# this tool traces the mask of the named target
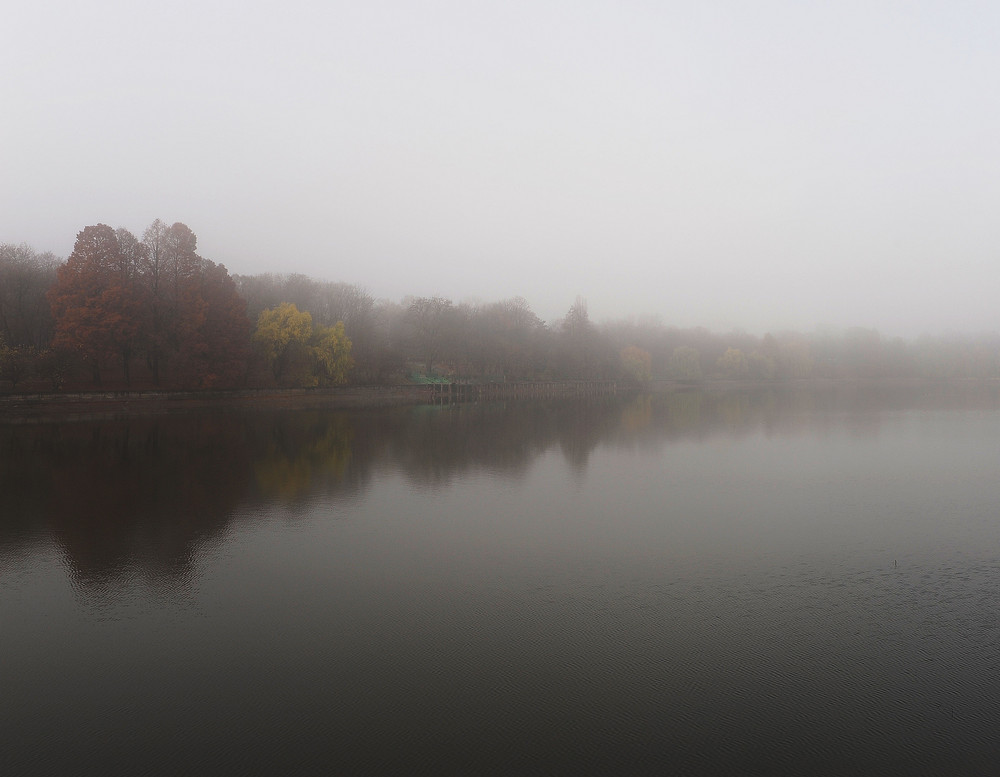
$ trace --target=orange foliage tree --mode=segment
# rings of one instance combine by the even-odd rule
[[[72,354],[89,367],[95,384],[101,381],[101,366],[114,358],[121,363],[125,384],[130,383],[132,362],[137,355],[144,356],[154,382],[187,387],[216,387],[236,385],[243,379],[249,350],[250,324],[246,315],[246,307],[226,269],[197,255],[195,234],[180,222],[169,227],[157,220],[139,241],[125,229],[114,230],[102,224],[85,228],[78,236],[73,253],[57,272],[57,281],[47,294],[55,323],[54,348]]]
[[[130,378],[130,366],[143,325],[143,290],[138,281],[137,257],[142,252],[131,245],[123,252],[120,237],[128,243],[127,233],[121,236],[106,224],[87,227],[79,233],[73,250],[66,263],[58,268],[55,285],[47,292],[55,324],[53,347],[73,354],[89,367],[94,383],[101,384],[101,364],[110,359],[119,359],[126,384]]]
[[[176,309],[177,349],[174,356],[176,377],[185,385],[204,388],[233,387],[243,381],[250,352],[251,324],[246,314],[246,304],[224,266],[203,259],[186,275],[179,289],[180,298]]]

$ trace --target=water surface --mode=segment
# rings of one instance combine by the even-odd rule
[[[465,405],[356,412],[209,413],[0,427],[0,717],[6,773],[158,773],[433,773],[988,774],[996,763],[1000,717],[1000,398],[995,390],[932,387],[902,391],[859,389],[672,394],[615,401]]]

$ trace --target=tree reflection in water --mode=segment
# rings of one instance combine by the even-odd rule
[[[317,497],[334,501],[364,493],[376,469],[395,471],[422,488],[441,488],[469,471],[483,470],[509,479],[523,477],[537,456],[558,449],[574,470],[585,471],[591,453],[600,445],[651,447],[716,435],[737,437],[757,432],[791,434],[800,429],[839,425],[858,435],[876,435],[885,409],[998,406],[996,389],[937,386],[896,390],[851,386],[823,391],[762,389],[726,392],[692,390],[620,399],[423,406],[357,411],[216,412],[125,419],[0,426],[0,494],[0,559],[45,542],[56,542],[76,586],[98,589],[128,580],[183,587],[199,547],[226,532],[229,522],[279,507],[290,517]]]

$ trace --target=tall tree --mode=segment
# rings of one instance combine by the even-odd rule
[[[246,306],[226,268],[202,258],[196,268],[182,283],[178,308],[176,340],[176,352],[172,355],[174,379],[187,386],[206,388],[234,387],[245,379],[249,355],[250,323],[246,315]]]
[[[111,358],[120,359],[126,384],[130,379],[130,364],[141,328],[142,304],[129,246],[134,239],[123,230],[121,235],[106,224],[87,227],[79,233],[72,253],[65,264],[58,268],[56,283],[47,293],[55,323],[54,347],[74,353],[89,365],[94,381],[100,383],[102,361]],[[122,251],[122,241],[127,244],[126,251]]]
[[[47,295],[57,324],[53,346],[63,353],[71,353],[90,366],[94,382],[100,383],[102,363],[113,356],[120,359],[126,384],[131,381],[130,365],[135,357],[144,352],[154,381],[159,384],[164,371],[171,385],[189,387],[235,386],[245,378],[249,344],[250,325],[245,312],[246,307],[226,269],[196,255],[196,235],[186,226],[177,222],[169,227],[157,220],[144,233],[142,242],[125,229],[114,230],[103,224],[87,227],[79,234],[73,253],[57,273],[57,282]]]
[[[159,383],[165,378],[175,385],[205,388],[236,385],[244,380],[249,352],[250,323],[246,314],[246,306],[226,268],[197,255],[197,238],[190,228],[179,222],[169,225],[157,218],[143,233],[142,250],[142,285],[145,290],[148,310],[144,332],[144,347],[154,382]]]

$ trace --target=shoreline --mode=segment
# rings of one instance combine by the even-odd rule
[[[250,410],[370,408],[456,402],[461,402],[440,389],[448,384],[399,384],[382,386],[360,386],[319,389],[302,388],[174,391],[119,391],[0,393],[0,424],[23,423],[51,420],[117,418],[135,415],[155,415],[209,409],[232,411]],[[910,378],[904,379],[811,378],[787,381],[709,380],[689,382],[667,380],[653,381],[646,387],[623,386],[617,393],[622,396],[639,393],[657,394],[698,391],[716,392],[773,390],[834,389],[859,389],[1000,388],[1000,381],[993,379],[938,379]]]
[[[198,391],[122,391],[15,394],[0,394],[0,424],[65,419],[90,419],[113,418],[135,415],[154,415],[208,409],[231,411],[244,410],[329,408],[334,409],[393,406],[433,402],[431,387],[422,385],[398,385],[337,388],[331,389],[257,389]]]

